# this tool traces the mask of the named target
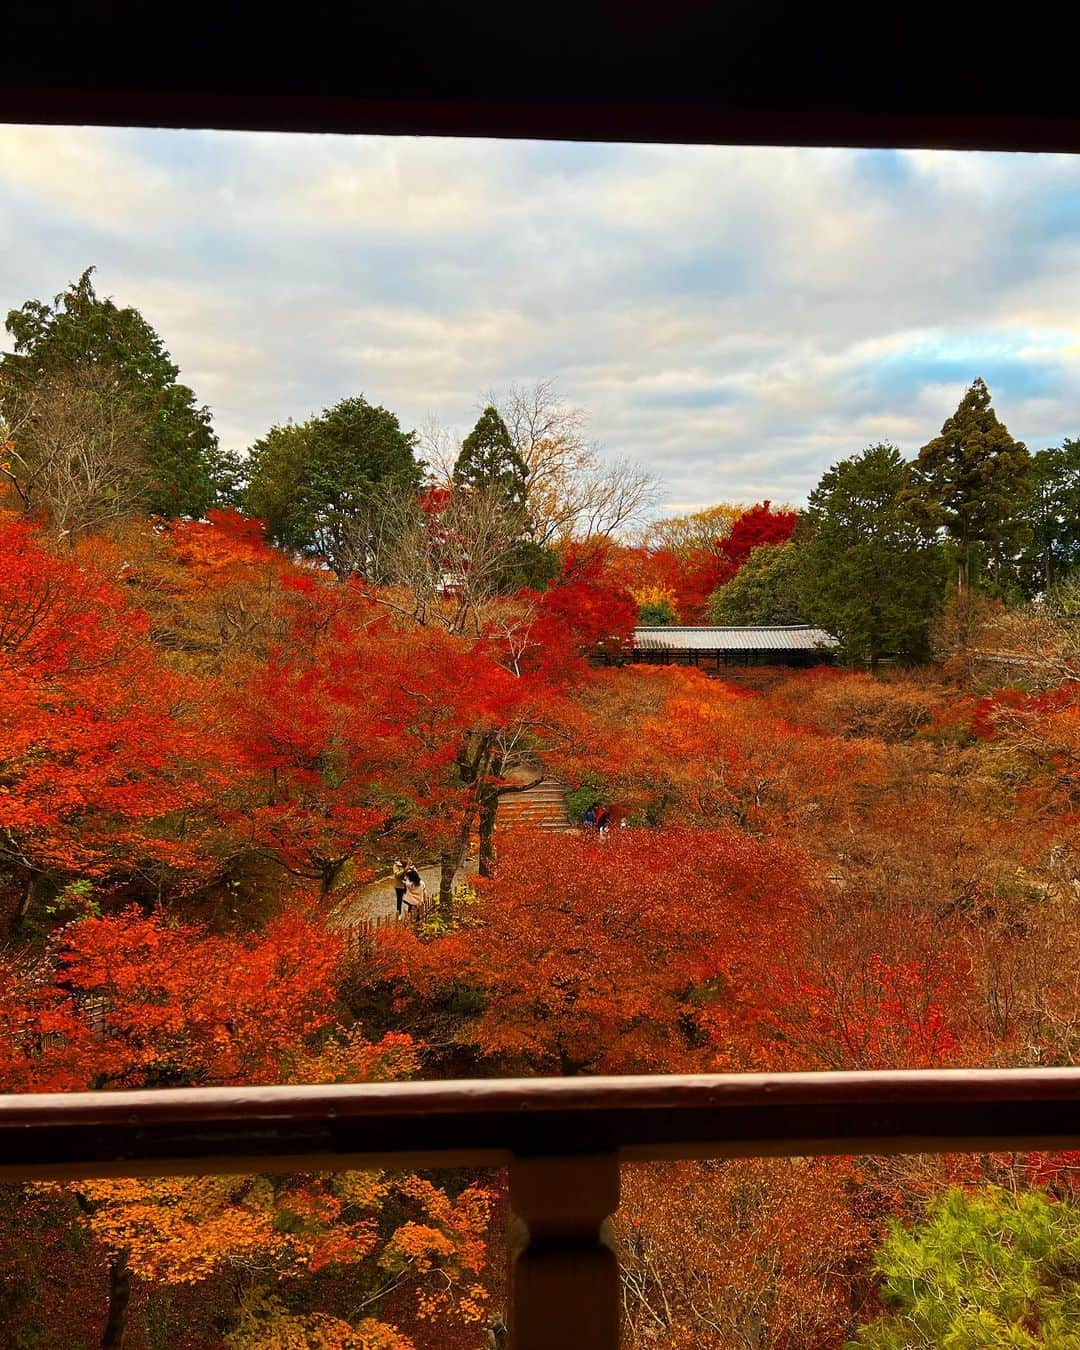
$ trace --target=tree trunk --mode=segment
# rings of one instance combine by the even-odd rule
[[[26,920],[41,884],[45,879],[39,872],[29,872],[22,893],[11,919],[9,927],[9,939],[16,940],[21,936]]]
[[[439,908],[447,918],[452,910],[454,877],[464,863],[467,852],[470,832],[476,812],[475,801],[463,818],[458,837],[453,847],[443,852],[440,859],[441,868],[440,873]]]
[[[32,873],[26,880],[22,893],[11,919],[9,929],[9,936],[12,940],[16,940],[20,934],[31,904],[34,884],[34,877]]]
[[[457,761],[462,783],[473,789],[462,819],[458,837],[453,847],[443,852],[441,858],[439,905],[444,914],[449,915],[452,905],[453,879],[466,857],[470,833],[491,767],[491,738],[487,736],[476,736],[469,734]]]
[[[499,800],[499,793],[495,788],[488,786],[482,791],[479,812],[479,852],[478,871],[481,876],[490,877],[494,874],[495,856],[494,836]]]
[[[331,894],[344,867],[344,859],[327,865],[323,868],[320,878],[320,897],[325,899]]]
[[[448,915],[452,907],[453,891],[453,883],[458,867],[458,862],[454,851],[447,851],[442,853],[440,863],[439,908]]]
[[[957,565],[957,583],[958,593],[961,598],[966,598],[970,589],[970,547],[967,543],[963,543],[958,550]]]
[[[130,1296],[130,1274],[125,1257],[122,1253],[114,1259],[110,1266],[109,1275],[109,1295],[108,1314],[101,1344],[101,1350],[122,1350],[125,1332],[126,1314]]]

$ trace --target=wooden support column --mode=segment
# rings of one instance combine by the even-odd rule
[[[579,1156],[515,1157],[510,1164],[510,1203],[515,1216],[514,1251],[510,1285],[510,1350],[619,1350],[620,1279],[617,1260],[611,1241],[609,1220],[619,1204],[619,1165],[613,1154]]]

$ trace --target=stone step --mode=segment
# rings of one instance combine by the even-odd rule
[[[574,828],[569,821],[506,821],[500,829],[509,830],[549,830],[556,834],[563,834]]]
[[[505,794],[500,798],[496,825],[500,829],[514,828],[533,829],[555,832],[564,832],[573,828],[567,813],[565,788],[557,780],[545,778],[534,786],[520,791]]]
[[[499,812],[503,815],[519,815],[524,811],[552,811],[557,815],[566,815],[566,802],[514,802],[513,806],[499,805]]]
[[[563,813],[530,813],[526,812],[501,817],[501,823],[537,823],[543,821],[556,821],[566,823],[569,818]]]
[[[552,819],[545,819],[545,821],[504,821],[498,828],[502,830],[565,830],[572,829],[570,821],[552,821]]]

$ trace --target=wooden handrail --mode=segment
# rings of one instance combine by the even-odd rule
[[[605,1227],[618,1202],[618,1163],[673,1158],[1070,1148],[1080,1146],[1080,1068],[1059,1069],[911,1071],[486,1080],[353,1085],[186,1089],[0,1096],[0,1179],[11,1180],[389,1167],[509,1166],[511,1203],[520,1221],[509,1315],[513,1350],[617,1350],[619,1275]]]
[[[0,1095],[0,1178],[14,1179],[286,1169],[316,1163],[325,1168],[371,1164],[413,1166],[504,1165],[512,1156],[612,1153],[625,1161],[671,1158],[1067,1147],[1080,1141],[1080,1068],[1057,1069],[902,1071],[469,1080],[355,1085],[172,1089],[86,1093]]]

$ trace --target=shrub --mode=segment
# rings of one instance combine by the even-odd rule
[[[908,1350],[915,1347],[1052,1347],[1075,1350],[1080,1343],[1080,1207],[1036,1191],[1014,1194],[995,1187],[973,1193],[951,1190],[931,1203],[926,1219],[911,1231],[895,1224],[877,1256],[876,1268],[883,1280],[881,1295],[888,1311],[881,1319],[861,1328],[849,1347],[864,1350]]]

